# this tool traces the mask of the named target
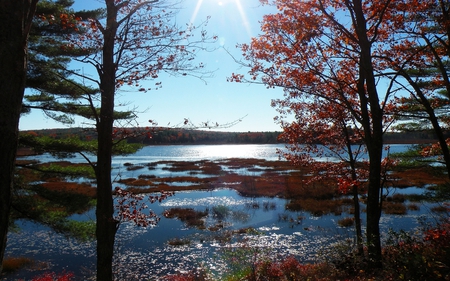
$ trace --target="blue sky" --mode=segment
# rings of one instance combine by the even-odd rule
[[[282,97],[282,89],[267,89],[262,85],[239,84],[227,82],[226,78],[234,72],[244,73],[248,70],[240,68],[223,48],[239,58],[241,54],[240,50],[236,48],[236,43],[247,43],[261,32],[259,23],[263,15],[276,12],[275,7],[262,7],[258,0],[183,0],[176,20],[181,25],[193,20],[195,24],[205,20],[207,16],[211,16],[207,29],[209,34],[218,36],[216,47],[221,47],[214,51],[201,53],[198,57],[198,61],[205,63],[208,70],[214,71],[214,78],[208,78],[205,82],[193,77],[171,77],[162,75],[162,89],[147,92],[147,93],[135,91],[120,92],[116,99],[116,104],[123,103],[128,105],[122,109],[136,108],[140,112],[138,121],[140,126],[149,126],[148,120],[155,120],[161,126],[178,124],[188,117],[195,125],[206,121],[217,122],[221,124],[231,122],[245,116],[239,124],[221,131],[280,131],[280,127],[274,123],[273,118],[277,113],[270,105],[272,99]],[[40,112],[36,111],[22,118],[20,122],[20,130],[28,130],[50,128],[60,128],[65,127],[47,118]],[[87,9],[102,6],[103,1],[93,0],[75,0],[74,9]],[[86,126],[79,120],[73,127]],[[147,82],[154,85],[154,80]]]

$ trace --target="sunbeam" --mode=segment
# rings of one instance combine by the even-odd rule
[[[247,17],[243,8],[240,0],[235,0],[235,2],[242,20],[244,24],[247,33],[251,38],[251,34],[250,25],[248,21]]]
[[[202,6],[203,0],[198,0],[194,11],[191,17],[190,22],[190,23],[194,23],[200,8]]]
[[[249,37],[251,37],[251,33],[250,24],[248,21],[247,14],[246,16],[245,10],[242,5],[241,0],[222,0],[216,2],[218,6],[225,9],[226,4],[231,3],[233,2],[235,5],[245,29]],[[197,2],[193,13],[190,20],[190,23],[194,24],[199,12],[202,7],[203,3],[204,5],[204,0],[197,0]],[[230,13],[229,17],[233,17],[233,13]],[[213,2],[212,0],[208,0],[208,2]]]

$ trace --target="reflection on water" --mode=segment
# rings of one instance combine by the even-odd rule
[[[352,228],[342,228],[336,224],[340,218],[352,216],[347,213],[337,216],[333,214],[317,217],[304,212],[292,212],[285,209],[286,200],[278,198],[250,198],[241,196],[231,189],[224,188],[216,190],[180,192],[162,203],[149,206],[158,214],[162,214],[165,210],[175,207],[190,208],[201,211],[208,210],[210,214],[205,218],[206,230],[188,227],[180,220],[163,218],[158,226],[146,228],[139,228],[127,223],[122,225],[117,233],[115,262],[114,266],[117,280],[156,280],[163,275],[190,270],[202,266],[216,275],[218,279],[227,269],[226,261],[220,258],[227,249],[244,245],[253,247],[272,257],[292,255],[305,262],[314,261],[321,249],[340,239],[354,237]],[[82,280],[86,280],[93,276],[95,271],[95,242],[82,243],[53,232],[48,228],[22,220],[17,222],[22,231],[9,233],[6,256],[27,256],[46,263],[52,271],[60,272],[64,270],[72,271]],[[148,163],[164,160],[215,160],[233,157],[277,160],[276,148],[283,148],[283,145],[223,145],[201,146],[158,146],[146,147],[132,156],[118,156],[113,159],[114,169],[113,176],[126,178],[146,174],[165,173],[179,175],[178,172],[171,172],[155,166],[153,170],[146,168],[135,171],[127,171],[122,164],[127,163],[144,165]],[[410,212],[404,216],[382,216],[381,223],[382,233],[387,233],[389,228],[411,230],[418,226],[417,220],[420,216],[429,214],[429,205]],[[225,239],[231,231],[251,227],[256,230],[258,234],[235,234],[229,241]],[[174,247],[167,244],[170,239],[189,239],[190,244]],[[10,278],[27,278],[38,275],[34,272],[20,272]],[[216,231],[209,231],[208,226],[216,225],[220,221],[224,227]],[[95,218],[94,214],[91,210],[87,215],[76,215],[77,219]],[[45,155],[38,160],[51,161],[50,156]],[[241,170],[240,173],[258,173],[258,171]],[[412,188],[406,191],[412,194],[419,191]],[[74,158],[71,162],[82,162],[82,159]],[[234,183],[222,183],[223,187]]]
[[[115,268],[118,280],[138,280],[153,279],[171,273],[182,272],[202,265],[219,277],[227,268],[226,261],[219,258],[228,247],[250,246],[260,250],[271,257],[292,255],[305,262],[315,260],[320,249],[340,239],[353,238],[353,229],[338,227],[337,220],[350,214],[344,214],[340,216],[330,215],[319,217],[312,216],[308,213],[287,211],[284,207],[286,200],[278,198],[247,198],[239,196],[234,190],[221,189],[207,192],[201,191],[180,192],[161,204],[150,206],[155,212],[161,214],[164,210],[174,207],[192,208],[199,210],[209,209],[210,213],[206,220],[206,224],[212,225],[216,223],[218,218],[214,216],[214,208],[221,208],[230,214],[219,218],[225,224],[223,229],[216,231],[201,230],[187,227],[180,220],[163,218],[158,226],[149,228],[139,228],[127,223],[121,226],[117,235]],[[25,221],[21,221],[17,223],[23,230],[9,234],[7,252],[7,256],[27,256],[48,262],[53,271],[71,270],[80,276],[92,276],[95,269],[95,242],[81,243],[52,232],[47,228]],[[387,233],[388,229],[413,229],[418,226],[417,220],[420,215],[427,214],[427,207],[404,216],[382,216],[381,227],[383,233]],[[252,227],[259,232],[255,235],[243,234],[233,236],[232,240],[226,243],[221,239],[229,230]],[[185,238],[190,240],[190,244],[176,247],[167,245],[167,241],[176,238]],[[16,277],[34,276],[22,272]],[[295,219],[302,216],[300,222]]]
[[[249,144],[245,145],[168,145],[146,146],[134,154],[125,156],[113,156],[113,164],[117,164],[121,165],[126,162],[131,163],[144,163],[155,162],[165,160],[190,161],[203,160],[216,160],[230,158],[253,158],[271,160],[278,160],[280,156],[276,153],[277,149],[285,150],[285,144],[268,144],[264,145],[258,144]],[[405,145],[395,144],[389,146],[389,150],[383,150],[384,156],[388,153],[394,153],[406,151],[411,145]],[[45,155],[23,157],[22,159],[36,159],[45,162],[52,161],[56,158],[49,154],[43,154]],[[74,155],[73,158],[67,159],[74,163],[85,162],[84,158],[78,155]],[[95,161],[95,156],[90,156],[90,160]]]

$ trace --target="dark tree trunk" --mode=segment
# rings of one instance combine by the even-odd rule
[[[361,0],[354,0],[353,5],[356,21],[355,30],[359,41],[360,51],[360,79],[358,85],[358,89],[360,98],[364,131],[364,139],[368,150],[369,160],[369,177],[368,188],[367,213],[367,222],[366,229],[369,260],[369,266],[372,268],[379,268],[382,266],[381,245],[379,226],[379,221],[381,213],[380,195],[381,191],[381,162],[383,146],[383,113],[381,108],[376,85],[372,61],[371,48],[371,43],[368,37],[367,23],[365,18]]]
[[[115,235],[117,230],[117,222],[114,218],[111,175],[112,139],[114,103],[115,93],[115,75],[116,67],[114,61],[114,53],[115,39],[117,28],[117,24],[116,20],[117,10],[112,0],[106,0],[107,12],[107,19],[106,28],[102,31],[104,40],[103,45],[103,58],[102,65],[98,67],[100,79],[101,101],[101,106],[99,120],[97,125],[98,137],[98,150],[96,170],[97,186],[97,202],[96,215],[97,223],[96,227],[97,249],[97,280],[100,281],[104,280],[109,281],[113,280],[112,264],[113,260]]]
[[[371,155],[369,167],[369,181],[367,201],[366,219],[367,221],[366,227],[367,243],[369,259],[369,264],[371,268],[382,268],[381,241],[379,223],[381,212],[380,196],[381,190],[381,154],[382,148],[380,149],[375,145],[372,144],[373,147],[368,149],[369,151],[369,155]]]
[[[27,43],[29,28],[32,17],[36,8],[37,0],[0,0],[0,102],[0,196],[0,272],[6,244],[11,204],[11,198],[13,183],[14,169],[18,139],[18,127],[25,85],[26,69]]]

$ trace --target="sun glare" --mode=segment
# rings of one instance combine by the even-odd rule
[[[218,1],[216,2],[218,6],[225,8],[226,4],[230,3],[234,3],[235,6],[239,13],[241,19],[249,36],[251,36],[250,28],[246,14],[241,3],[241,0],[224,0],[222,1]],[[197,4],[196,5],[193,13],[190,20],[191,23],[194,23],[201,8],[205,1],[210,3],[217,0],[197,0]],[[230,13],[229,17],[233,17],[234,15]]]

